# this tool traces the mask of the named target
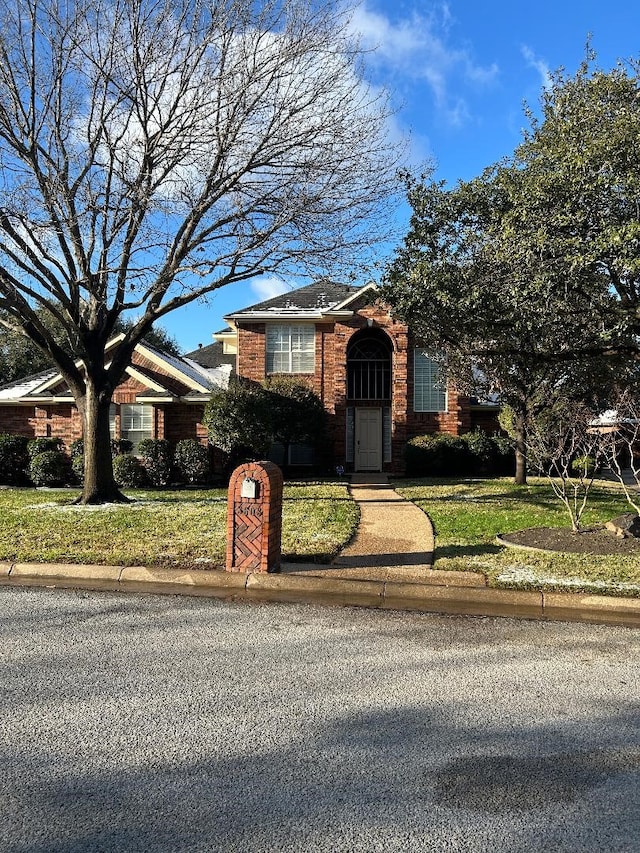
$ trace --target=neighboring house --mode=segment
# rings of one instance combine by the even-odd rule
[[[207,434],[202,422],[205,405],[213,389],[227,387],[231,370],[230,364],[219,363],[214,366],[204,366],[188,356],[178,357],[162,352],[142,342],[136,346],[131,364],[114,394],[111,409],[111,437],[130,439],[135,446],[144,438],[164,438],[175,444],[178,440],[192,438],[207,444]],[[82,435],[81,419],[68,388],[58,371],[52,370],[0,387],[0,433],[19,434],[31,437],[60,436],[67,446]],[[118,335],[108,343],[107,351],[117,346],[124,336]]]
[[[321,281],[229,314],[224,318],[230,328],[214,334],[218,347],[215,352],[237,360],[237,376],[257,382],[276,374],[293,375],[308,383],[322,400],[329,417],[335,463],[344,465],[347,470],[403,472],[403,449],[408,439],[419,434],[443,432],[457,435],[480,428],[490,432],[497,431],[497,406],[476,405],[440,379],[438,367],[403,323],[393,318],[387,307],[379,302],[375,285],[356,287]],[[302,457],[289,459],[293,464],[305,461]]]

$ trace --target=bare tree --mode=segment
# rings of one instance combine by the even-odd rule
[[[636,388],[622,390],[615,400],[613,409],[603,414],[591,427],[599,435],[601,452],[604,462],[620,484],[628,502],[638,516],[640,513],[640,457],[638,453],[640,446],[640,409]]]
[[[556,497],[565,508],[569,516],[572,530],[576,533],[580,532],[582,515],[585,511],[600,457],[600,435],[589,428],[594,416],[593,411],[582,402],[560,401],[530,420],[527,426],[527,445],[530,458],[547,479]]]
[[[381,208],[393,197],[399,151],[386,135],[387,100],[362,81],[359,49],[350,36],[349,22],[339,3],[307,0],[81,0],[0,0],[0,307],[4,325],[21,331],[51,357],[69,386],[83,419],[85,456],[84,502],[123,499],[114,484],[109,446],[108,404],[137,343],[157,319],[220,287],[270,271],[306,270],[322,274],[361,263],[390,220]],[[105,347],[120,315],[137,316],[116,353],[105,359]],[[37,310],[48,312],[65,330],[67,347],[59,345]]]

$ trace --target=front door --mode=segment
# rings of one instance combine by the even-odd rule
[[[382,408],[355,408],[355,465],[356,471],[381,471],[382,467]]]

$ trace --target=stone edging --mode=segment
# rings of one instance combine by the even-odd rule
[[[39,586],[55,588],[76,588],[114,591],[198,595],[238,601],[267,601],[298,602],[465,615],[515,617],[546,620],[573,621],[640,627],[640,600],[588,594],[508,590],[455,585],[455,573],[451,573],[451,583],[439,585],[376,580],[358,580],[289,574],[231,573],[216,571],[168,569],[152,569],[140,567],[89,566],[70,564],[18,564],[0,563],[0,584],[11,586]]]

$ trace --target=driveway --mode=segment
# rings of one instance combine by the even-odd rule
[[[1,697],[0,762],[0,849],[5,853],[70,853],[74,851],[248,851],[510,851],[630,851],[640,848],[640,685],[638,677],[639,633],[633,629],[292,605],[230,604],[208,599],[0,588]]]

